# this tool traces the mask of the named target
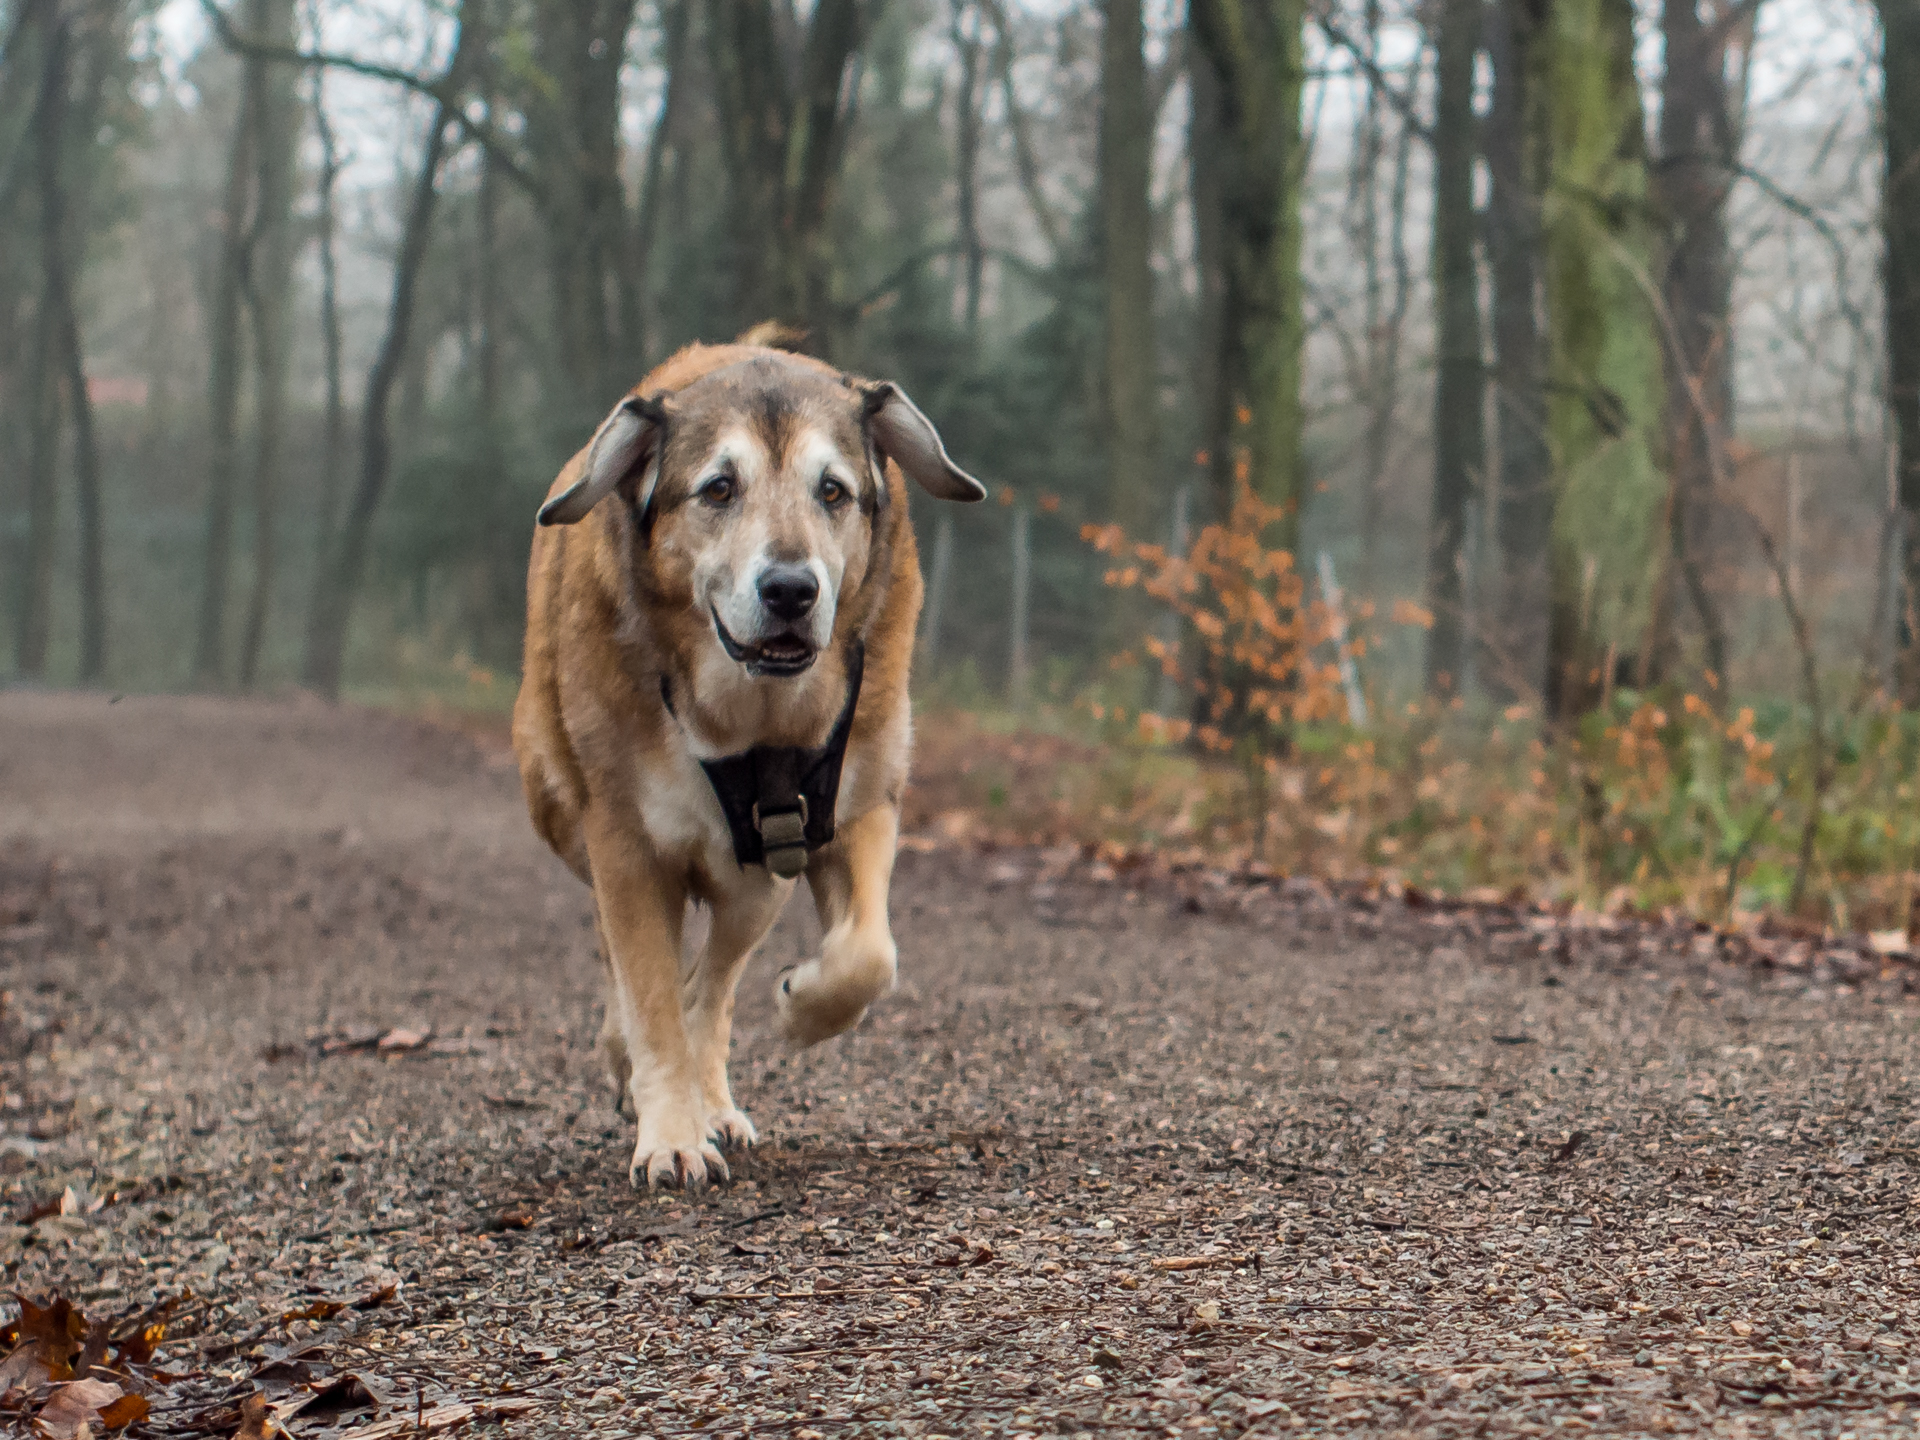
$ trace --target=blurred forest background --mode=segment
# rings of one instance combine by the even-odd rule
[[[1920,624],[1920,0],[1036,0],[0,0],[0,574],[12,679],[134,688],[283,688],[500,707],[512,697],[531,516],[552,475],[622,392],[675,347],[780,318],[841,366],[903,382],[997,502],[963,511],[915,503],[930,591],[921,637],[922,691],[966,712],[969,747],[1012,729],[1133,748],[1075,751],[1086,793],[1015,776],[1045,747],[1012,753],[987,790],[1037,835],[1070,810],[1106,833],[1481,886],[1552,875],[1557,893],[1900,926],[1910,918],[1920,827]],[[1142,710],[1215,733],[1234,783],[1166,778],[1168,729],[1141,731]],[[1244,710],[1247,665],[1294,673],[1266,728],[1207,709],[1225,677]],[[1252,562],[1181,571],[1195,541],[1244,533],[1239,491],[1261,503]],[[1264,620],[1231,613],[1233,586],[1281,598]]]

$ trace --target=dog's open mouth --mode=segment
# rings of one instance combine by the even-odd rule
[[[710,607],[716,632],[725,651],[731,659],[744,665],[753,676],[784,677],[797,675],[810,668],[817,655],[817,648],[804,637],[791,633],[768,637],[750,645],[741,644],[729,632],[714,608]]]

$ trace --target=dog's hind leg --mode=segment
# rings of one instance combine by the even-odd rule
[[[628,1090],[631,1077],[632,1066],[620,1020],[619,999],[612,967],[611,952],[596,906],[595,925],[600,955],[607,972],[607,990],[598,1045],[614,1090],[614,1107],[616,1114],[631,1116],[632,1112]]]
[[[783,1032],[795,1045],[812,1045],[847,1030],[859,1021],[869,1004],[892,988],[898,958],[888,921],[888,894],[897,840],[898,810],[885,804],[843,827],[834,844],[816,854],[807,873],[823,932],[821,954],[785,973],[777,984],[776,1003]]]
[[[733,1101],[727,1072],[736,987],[746,961],[774,923],[791,888],[788,883],[749,871],[740,890],[720,897],[713,910],[711,927],[698,960],[683,985],[682,998],[688,1036],[706,1107],[708,1134],[724,1151],[749,1146],[758,1138],[752,1123]]]

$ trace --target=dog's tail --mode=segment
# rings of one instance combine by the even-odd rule
[[[762,347],[799,353],[809,335],[806,330],[778,320],[765,320],[754,325],[737,337],[735,344]]]

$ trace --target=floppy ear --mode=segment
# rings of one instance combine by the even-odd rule
[[[974,503],[986,497],[986,488],[955,464],[948,455],[934,426],[897,385],[882,381],[866,389],[864,403],[869,432],[876,448],[937,499]]]
[[[629,396],[617,405],[595,434],[580,478],[566,490],[545,502],[537,515],[539,525],[572,524],[586,517],[593,507],[625,479],[658,443],[666,421],[665,410],[657,399]],[[644,492],[636,498],[636,509],[645,512],[658,469],[650,473]]]

